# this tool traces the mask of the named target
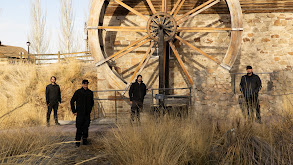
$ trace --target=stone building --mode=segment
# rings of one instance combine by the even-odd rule
[[[263,87],[260,94],[261,108],[264,115],[278,114],[291,107],[292,78],[293,52],[293,1],[283,0],[239,0],[241,5],[243,16],[243,31],[241,48],[233,67],[229,70],[225,69],[209,59],[180,42],[176,42],[176,47],[183,61],[186,68],[194,83],[192,86],[192,94],[193,112],[207,111],[225,116],[241,112],[239,104],[239,94],[239,82],[242,75],[246,72],[245,67],[249,65],[253,66],[255,73],[259,75],[262,80]],[[147,50],[150,43],[148,43],[123,56],[98,67],[98,90],[113,89],[118,89],[123,90],[124,88],[115,84],[114,78],[109,76],[109,72],[106,72],[104,67],[109,67],[114,74],[120,79],[128,83],[136,67],[140,62]],[[218,33],[189,33],[179,34],[187,41],[196,46],[213,57],[221,61],[224,57],[227,50],[227,46],[231,40],[229,31]],[[227,28],[231,26],[231,16],[227,7],[226,3],[222,0],[214,6],[185,22],[182,26],[189,27],[210,27]],[[103,26],[136,26],[145,27],[148,22],[112,1],[111,0],[103,17]],[[104,43],[102,46],[106,53],[103,55],[105,58],[121,50],[145,35],[144,32],[121,31],[115,32],[104,30],[102,34]],[[142,72],[143,78],[146,84],[150,88],[158,88],[158,58],[155,50],[148,63]],[[171,52],[170,57],[170,87],[174,88],[189,87],[189,84],[173,54]],[[124,0],[123,2],[147,17],[153,13],[145,1]],[[195,7],[207,1],[205,0],[186,0],[177,15],[180,16],[191,10]],[[101,101],[101,107],[103,107],[104,114],[113,113],[114,106],[113,101]],[[118,112],[126,111],[128,110],[126,101],[118,100]],[[102,92],[97,96],[101,98],[114,98],[113,92]],[[177,0],[168,0],[167,9],[170,11],[176,4]],[[151,0],[156,10],[160,10],[161,0]],[[189,94],[189,90],[183,91],[173,91],[174,94]],[[94,21],[92,18],[95,6],[101,0],[97,0],[93,6],[90,21]],[[94,55],[97,50],[91,44],[91,50]],[[90,30],[90,35],[97,35],[96,30]],[[99,57],[93,56],[97,62],[101,60]]]

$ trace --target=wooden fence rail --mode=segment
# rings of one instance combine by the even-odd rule
[[[67,59],[76,59],[85,62],[92,62],[94,61],[92,57],[90,52],[88,51],[79,52],[67,53],[61,53],[59,50],[57,54],[29,54],[30,57],[34,57],[35,63],[38,64],[48,64],[55,63],[59,62],[64,61]]]
[[[25,62],[32,63],[40,65],[45,64],[50,64],[68,60],[74,59],[78,60],[82,62],[90,63],[94,62],[90,52],[88,51],[79,52],[69,53],[60,53],[60,51],[59,50],[57,54],[33,54],[25,55],[22,53],[18,53],[20,54],[5,56],[7,55],[2,55],[0,58],[0,64],[14,64],[20,62]]]

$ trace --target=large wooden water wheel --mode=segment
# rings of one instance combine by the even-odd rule
[[[189,26],[185,24],[189,20],[199,16],[203,12],[211,8],[220,2],[222,0],[205,0],[200,3],[193,2],[196,4],[193,9],[182,14],[179,14],[186,0],[177,0],[172,7],[168,6],[168,0],[161,0],[158,5],[158,0],[154,3],[150,0],[143,0],[150,10],[151,14],[147,15],[138,11],[134,7],[127,4],[127,1],[115,0],[95,0],[92,5],[89,20],[89,42],[92,54],[96,62],[96,65],[107,74],[105,74],[106,78],[115,89],[126,89],[136,76],[139,73],[144,69],[157,47],[159,49],[158,53],[160,56],[160,67],[164,68],[166,64],[166,59],[168,59],[166,47],[169,47],[178,63],[186,80],[189,85],[193,85],[193,80],[185,66],[179,51],[176,42],[184,45],[191,50],[196,52],[207,59],[228,70],[232,68],[238,53],[241,45],[242,30],[242,14],[240,5],[238,0],[225,0],[229,10],[230,22],[230,27],[217,27],[209,26],[205,27],[199,26]],[[190,35],[201,33],[227,33],[228,31],[229,42],[226,47],[225,54],[221,60],[216,58],[182,37],[186,32]],[[134,24],[137,26],[124,26],[115,24],[115,26],[105,26],[105,14],[110,3],[114,3],[118,5],[142,20],[146,25],[140,27],[140,23]],[[145,52],[137,65],[133,67],[132,76],[127,79],[124,79],[115,71],[108,66],[112,63],[141,47],[148,45]],[[117,32],[115,33],[132,32],[134,36],[136,33],[143,34],[140,38],[117,51],[110,54],[106,52],[105,39],[105,32]],[[165,73],[161,73],[165,79]]]

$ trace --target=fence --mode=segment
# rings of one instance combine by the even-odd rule
[[[124,96],[129,94],[127,93],[124,95],[121,94],[126,90],[100,90],[98,91],[93,91],[97,97],[95,97],[95,103],[98,104],[98,113],[97,117],[100,118],[115,118],[115,122],[123,122],[128,121],[130,114],[131,104],[130,106],[129,98]],[[192,99],[191,88],[167,88],[161,89],[157,88],[159,89],[150,89],[148,90],[144,100],[144,110],[145,112],[150,111],[153,109],[151,108],[158,106],[159,102],[156,98],[156,94],[158,94],[159,90],[169,91],[169,93],[180,93],[182,94],[166,95],[165,98],[166,102],[166,106],[175,106],[177,102],[181,99],[187,106],[192,105]]]
[[[79,60],[83,62],[92,62],[94,61],[89,51],[80,52],[68,53],[60,53],[60,51],[59,50],[57,54],[29,54],[29,55],[34,57],[35,59],[35,63],[38,64],[47,64],[58,63],[62,61],[66,61],[68,59],[72,59]]]
[[[60,51],[59,50],[57,54],[28,54],[28,56],[24,57],[24,56],[21,52],[19,55],[15,55],[11,57],[4,58],[3,57],[1,61],[6,61],[4,62],[10,63],[25,62],[39,64],[39,65],[46,64],[50,64],[68,60],[72,59],[79,60],[83,62],[88,62],[90,63],[94,61],[89,51],[80,52],[68,53],[60,53]],[[2,60],[5,59],[7,60]]]

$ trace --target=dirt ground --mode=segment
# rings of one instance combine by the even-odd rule
[[[67,125],[53,126],[48,127],[44,126],[33,128],[31,129],[41,129],[51,131],[56,131],[61,133],[64,137],[62,142],[72,142],[70,143],[66,143],[61,145],[53,151],[52,150],[50,156],[53,158],[47,161],[49,162],[43,162],[46,164],[68,164],[66,165],[75,164],[84,164],[89,165],[93,164],[98,165],[96,164],[103,165],[108,165],[110,164],[104,152],[104,146],[102,140],[106,132],[112,129],[116,129],[114,124],[101,125],[99,124],[91,124],[89,128],[89,145],[81,145],[80,147],[76,147],[74,142],[75,138],[76,129],[75,124],[71,125]]]

